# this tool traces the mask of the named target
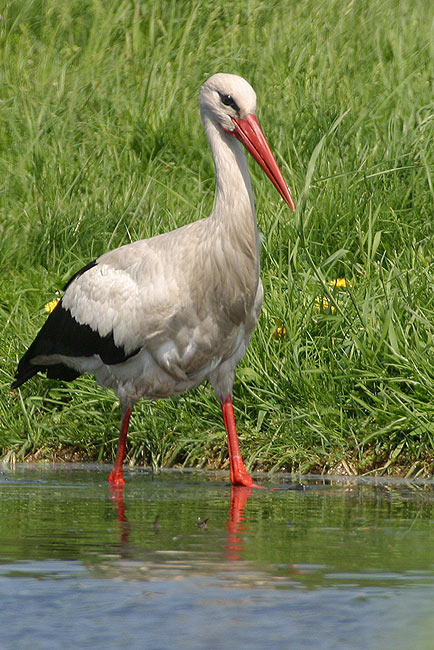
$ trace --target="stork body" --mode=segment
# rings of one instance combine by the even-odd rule
[[[45,371],[49,378],[71,380],[83,373],[93,373],[98,383],[115,391],[121,403],[122,419],[117,458],[109,479],[111,484],[119,486],[124,484],[122,469],[129,418],[135,402],[141,397],[156,399],[182,393],[208,380],[212,385],[221,404],[227,433],[232,484],[252,486],[252,479],[245,469],[239,448],[232,405],[232,390],[237,363],[242,359],[259,316],[263,295],[260,273],[259,239],[251,183],[241,141],[264,169],[287,203],[294,208],[291,196],[255,116],[256,97],[251,85],[236,75],[216,74],[202,86],[200,99],[201,115],[214,158],[217,180],[216,199],[213,211],[209,217],[152,238],[135,242],[104,254],[76,274],[66,286],[64,295],[19,363],[14,388],[18,387],[39,371]]]

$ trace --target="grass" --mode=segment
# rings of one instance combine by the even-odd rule
[[[242,449],[251,469],[397,473],[413,477],[434,473],[434,271],[432,251],[434,236],[434,32],[430,0],[296,1],[275,0],[223,3],[206,1],[4,0],[0,23],[1,73],[0,174],[1,343],[0,446],[5,460],[68,458],[112,460],[116,444],[119,419],[117,402],[88,376],[67,385],[37,377],[18,391],[8,389],[17,361],[45,319],[44,306],[76,270],[107,249],[179,226],[211,212],[214,194],[214,172],[198,112],[198,90],[206,76],[219,70],[244,75],[257,90],[260,120],[296,198],[297,212],[293,217],[258,168],[250,164],[264,245],[262,263],[266,297],[261,320],[238,374],[234,392]],[[203,387],[178,399],[136,405],[127,454],[131,463],[227,467],[225,437],[219,409],[210,387]],[[345,289],[330,284],[337,278],[346,278]]]

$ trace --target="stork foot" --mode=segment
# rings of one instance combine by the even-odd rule
[[[245,487],[250,488],[265,489],[264,487],[259,485],[255,484],[252,477],[244,468],[240,469],[234,473],[231,477],[231,482],[234,487]]]

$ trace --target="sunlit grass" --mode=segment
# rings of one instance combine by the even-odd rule
[[[354,2],[307,0],[218,4],[211,2],[121,2],[106,1],[7,0],[1,13],[0,232],[2,396],[0,402],[0,439],[4,457],[75,457],[110,460],[116,447],[119,413],[115,399],[86,376],[69,385],[35,378],[16,393],[8,389],[17,361],[46,317],[45,308],[73,273],[108,248],[167,230],[209,214],[214,198],[214,170],[199,118],[198,89],[208,74],[226,70],[244,75],[257,90],[259,119],[294,194],[298,210],[293,217],[257,166],[251,165],[260,228],[264,235],[262,264],[266,298],[260,323],[237,376],[235,402],[242,446],[251,467],[309,471],[338,470],[343,464],[360,472],[376,469],[412,474],[433,472],[434,412],[433,330],[434,117],[433,90],[434,37],[429,0],[377,0]],[[128,451],[130,462],[219,466],[226,462],[225,437],[219,408],[210,388],[204,387],[177,400],[138,404],[132,420]],[[334,281],[345,278],[345,289]]]

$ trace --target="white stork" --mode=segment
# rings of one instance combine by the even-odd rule
[[[245,468],[239,447],[232,402],[232,392],[236,366],[244,355],[259,315],[263,298],[263,289],[260,277],[260,243],[250,178],[241,142],[266,173],[288,205],[295,210],[292,197],[256,117],[256,94],[247,81],[236,75],[218,73],[209,78],[200,89],[201,118],[212,150],[217,180],[215,204],[210,216],[158,236],[128,244],[104,254],[75,274],[66,286],[63,296],[20,361],[12,388],[17,388],[41,370],[50,378],[71,381],[83,373],[93,373],[100,385],[114,390],[120,401],[122,413],[117,456],[108,481],[114,487],[124,486],[123,462],[130,415],[135,402],[141,397],[156,399],[182,393],[208,380],[213,387],[221,405],[228,442],[232,485],[253,486],[253,480]]]

